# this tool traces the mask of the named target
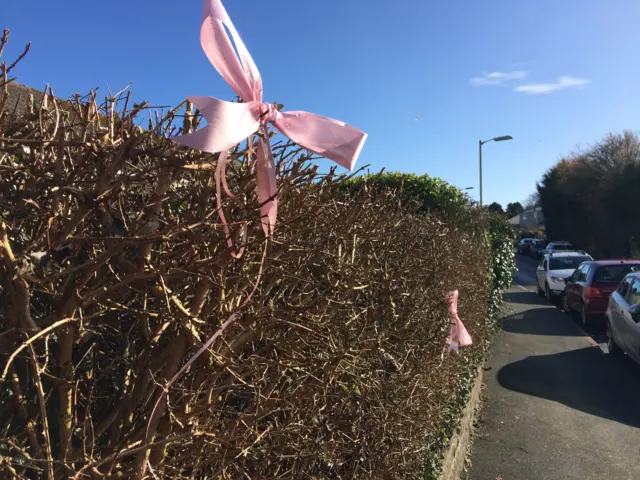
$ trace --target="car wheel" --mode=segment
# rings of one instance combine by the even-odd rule
[[[538,295],[542,297],[545,295],[545,292],[540,288],[538,280],[536,278],[536,290]]]
[[[562,300],[561,305],[562,303],[562,309],[566,312],[564,313],[570,314],[571,312],[570,305],[569,307],[568,299],[566,294],[562,294]]]
[[[607,344],[608,352],[613,356],[617,356],[623,353],[621,348],[617,344],[613,336],[612,329],[610,322],[607,318],[606,321],[606,326]]]
[[[586,328],[590,326],[591,323],[589,315],[586,308],[584,304],[582,304],[580,313],[582,314],[580,316],[581,320],[582,326]]]

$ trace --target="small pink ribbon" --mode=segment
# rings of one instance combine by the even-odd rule
[[[458,346],[467,346],[472,344],[472,339],[464,326],[458,315],[458,300],[459,294],[458,289],[447,294],[448,307],[451,324],[450,333],[446,341],[448,350],[458,351]]]
[[[347,169],[352,169],[366,140],[367,134],[343,122],[304,111],[281,112],[273,105],[262,101],[263,88],[260,74],[251,56],[246,48],[220,0],[205,0],[203,19],[200,34],[201,45],[211,63],[244,103],[234,103],[203,96],[191,96],[187,98],[199,109],[209,124],[192,134],[175,137],[175,141],[186,146],[211,153],[220,152],[216,174],[218,190],[227,159],[228,150],[257,132],[260,134],[257,151],[257,194],[261,207],[262,226],[266,237],[273,233],[277,215],[276,180],[276,171],[269,139],[269,123],[296,143],[310,151],[334,161]],[[218,213],[222,212],[218,196]],[[226,231],[226,221],[221,217],[223,223]],[[226,194],[231,195],[226,187]]]

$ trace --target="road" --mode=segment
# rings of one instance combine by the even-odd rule
[[[535,268],[530,261],[519,259],[514,285],[506,294],[508,313],[494,342],[491,359],[487,362],[485,374],[486,389],[466,480],[531,480],[552,479],[601,480],[605,479],[638,480],[640,476],[640,367],[625,357],[618,359],[609,357],[590,336],[600,337],[597,331],[589,334],[580,328],[572,318],[548,303],[534,292]]]
[[[535,292],[536,273],[536,269],[538,262],[529,257],[519,256],[516,259],[518,270],[514,275],[514,282],[519,289],[523,290],[527,290]],[[608,352],[606,344],[607,342],[604,325],[605,324],[594,322],[586,330],[581,326],[606,354]]]

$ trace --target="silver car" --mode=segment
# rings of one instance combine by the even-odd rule
[[[607,332],[609,353],[613,355],[625,352],[640,364],[640,273],[631,273],[624,278],[616,290],[611,294],[605,316]]]
[[[556,252],[567,251],[575,251],[573,245],[566,241],[555,241],[549,242],[544,251],[542,255]]]

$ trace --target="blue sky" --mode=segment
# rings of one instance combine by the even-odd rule
[[[543,172],[568,151],[597,141],[609,132],[640,128],[640,62],[638,58],[640,3],[636,0],[540,0],[533,2],[456,0],[435,2],[420,0],[273,0],[269,2],[229,0],[224,4],[262,73],[266,100],[282,103],[289,109],[306,110],[343,120],[370,133],[358,164],[441,177],[459,187],[475,186],[472,196],[478,196],[478,140],[509,134],[514,140],[484,146],[484,201],[505,203],[525,199]],[[209,95],[232,101],[233,95],[201,52],[198,38],[202,7],[201,0],[111,0],[107,3],[73,0],[51,3],[39,2],[10,2],[3,7],[0,28],[11,29],[11,41],[4,57],[11,59],[27,41],[32,41],[32,51],[16,72],[21,83],[40,88],[49,82],[62,97],[94,87],[118,89],[131,81],[135,98],[163,105],[176,104],[189,94]]]

